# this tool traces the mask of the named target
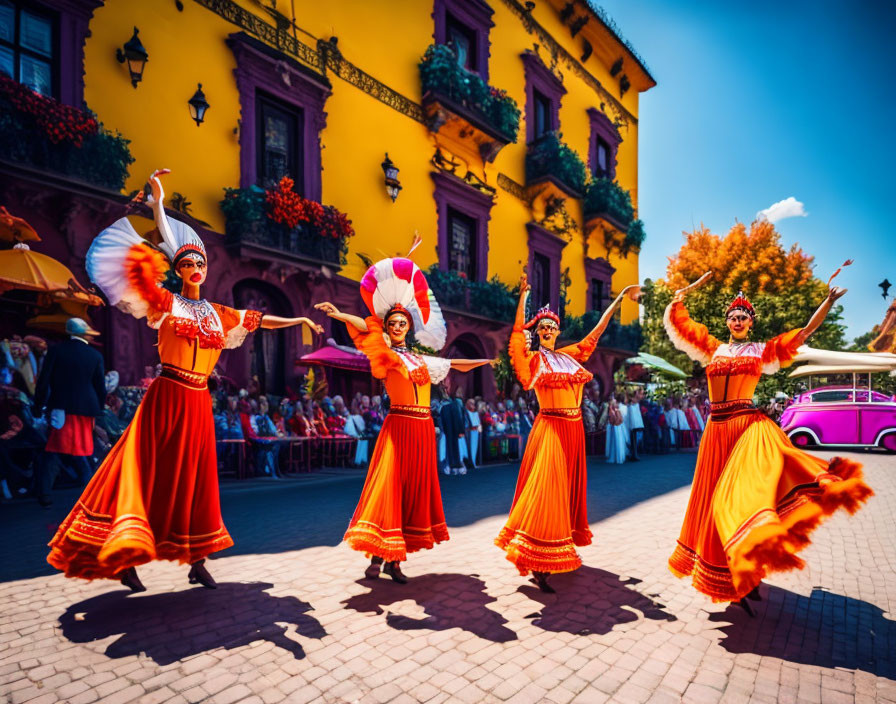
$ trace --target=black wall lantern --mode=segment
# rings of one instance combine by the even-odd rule
[[[191,116],[198,126],[204,121],[204,117],[207,110],[210,106],[202,90],[202,85],[200,82],[196,91],[188,102]]]
[[[385,177],[385,183],[387,192],[394,203],[402,187],[398,179],[399,170],[391,160],[386,152],[385,159],[381,164]]]
[[[135,25],[133,37],[122,47],[116,50],[116,57],[119,63],[124,63],[127,61],[129,73],[133,87],[136,88],[138,83],[141,81],[145,65],[148,60],[148,55],[138,36],[139,30]]]

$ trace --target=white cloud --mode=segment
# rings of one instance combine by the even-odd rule
[[[805,209],[803,203],[791,196],[773,204],[769,207],[756,213],[756,220],[766,220],[773,223],[786,218],[793,217],[806,217],[808,214]]]

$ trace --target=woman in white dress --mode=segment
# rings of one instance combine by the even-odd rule
[[[611,397],[609,404],[607,416],[607,424],[606,457],[608,462],[621,464],[625,462],[627,455],[627,450],[625,420],[621,409],[625,408],[622,395],[618,394],[615,398]]]

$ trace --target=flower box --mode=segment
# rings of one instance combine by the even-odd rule
[[[61,103],[52,98],[40,95],[7,76],[0,75],[0,154],[4,159],[55,173],[118,192],[123,189],[128,175],[128,167],[134,160],[128,148],[129,140],[105,130],[92,114]]]
[[[429,130],[462,145],[465,143],[479,154],[484,161],[492,162],[500,149],[517,139],[521,114],[516,102],[503,91],[488,85],[481,77],[459,66],[453,49],[447,45],[433,44],[427,50],[419,65],[424,108]]]
[[[581,198],[585,191],[587,172],[584,164],[575,151],[563,142],[558,132],[548,132],[529,145],[525,163],[527,187],[534,187],[543,184],[551,184],[562,192],[562,197]]]
[[[347,262],[348,240],[354,233],[350,219],[335,208],[306,199],[294,192],[292,179],[284,176],[276,188],[265,190],[256,186],[243,189],[225,189],[225,199],[220,203],[226,219],[225,231],[230,244],[269,259],[278,260],[291,259],[297,262],[323,263],[338,269]]]

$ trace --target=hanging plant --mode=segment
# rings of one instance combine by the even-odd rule
[[[585,190],[587,171],[583,162],[576,152],[562,141],[562,134],[552,131],[546,133],[530,146],[527,152],[525,164],[527,182],[532,182],[546,176],[552,176],[574,191],[580,194]]]
[[[428,47],[418,66],[423,92],[438,94],[468,109],[510,142],[517,142],[521,112],[515,100],[504,91],[490,86],[479,75],[469,71],[459,65],[456,53],[452,47],[442,44],[433,44]]]

